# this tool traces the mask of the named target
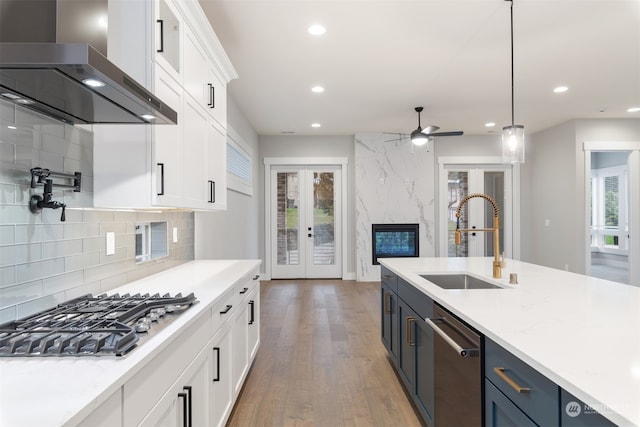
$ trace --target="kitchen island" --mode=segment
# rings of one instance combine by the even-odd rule
[[[241,355],[233,353],[237,347],[243,350],[245,357],[244,366],[232,365],[234,384],[228,384],[229,399],[218,415],[215,409],[216,404],[208,404],[210,395],[218,392],[203,390],[197,398],[204,399],[203,417],[223,424],[229,414],[259,344],[259,335],[254,337],[255,344],[247,348],[234,343],[234,350],[224,353],[230,345],[217,344],[217,336],[229,337],[228,344],[236,331],[235,326],[246,324],[242,316],[249,315],[249,310],[241,311],[246,302],[251,304],[250,316],[256,314],[255,326],[259,329],[259,309],[258,260],[191,261],[190,262],[108,291],[109,296],[115,293],[186,294],[193,292],[199,301],[189,308],[130,352],[122,356],[6,357],[0,359],[0,425],[8,427],[33,426],[97,426],[136,425],[140,422],[155,425],[153,409],[173,410],[180,406],[166,398],[175,399],[175,395],[165,396],[180,379],[179,390],[183,389],[182,378],[194,381],[194,394],[199,383],[213,387],[221,383],[209,381],[206,377],[227,374],[220,369],[220,354],[229,354],[234,357],[229,363],[242,359]],[[209,354],[216,345],[219,369],[215,372],[215,353]],[[192,376],[192,365],[200,369]],[[159,415],[168,419],[167,411]],[[223,399],[216,393],[217,403]]]
[[[492,258],[395,258],[379,260],[381,264],[436,302],[450,311],[488,338],[585,403],[615,424],[622,426],[640,426],[640,288],[512,260],[507,260],[501,279],[492,279]],[[446,274],[450,273],[468,273],[499,285],[502,289],[478,289],[458,290],[444,289],[422,278],[420,274]],[[517,273],[518,285],[509,285],[509,273]]]

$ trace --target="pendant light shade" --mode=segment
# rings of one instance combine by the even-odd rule
[[[524,163],[525,159],[525,154],[524,143],[525,141],[524,126],[520,125],[503,126],[502,133],[502,151],[503,163],[509,163],[513,164],[518,163]]]
[[[513,0],[504,0],[510,2],[510,33],[511,55],[511,125],[503,127],[502,132],[502,151],[503,163],[508,163],[513,164],[520,163],[524,163],[525,159],[525,149],[524,126],[520,125],[515,125],[514,116],[514,54],[513,31]]]

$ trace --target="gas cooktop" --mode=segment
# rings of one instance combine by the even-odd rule
[[[198,301],[192,293],[183,297],[181,293],[174,296],[154,294],[119,295],[115,294],[110,296],[103,294],[95,297],[90,294],[62,303],[54,307],[19,320],[8,322],[0,325],[0,357],[33,356],[100,356],[109,355],[122,356],[137,346],[141,338],[159,330],[178,315]]]

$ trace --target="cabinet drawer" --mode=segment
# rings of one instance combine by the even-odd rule
[[[432,317],[433,313],[433,301],[426,295],[407,282],[400,278],[397,279],[397,289],[398,296],[402,299],[422,318]]]
[[[489,339],[485,338],[485,375],[501,392],[513,402],[538,425],[551,426],[559,424],[558,414],[559,406],[559,389],[557,385],[528,365]],[[515,388],[521,387],[520,392]]]
[[[397,283],[398,279],[397,275],[387,268],[381,265],[381,281],[388,287],[392,290],[397,293]]]

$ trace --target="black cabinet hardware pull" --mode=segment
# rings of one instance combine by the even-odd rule
[[[254,280],[258,280],[260,276],[259,274],[258,274],[254,276],[253,279]]]
[[[213,181],[209,180],[210,194],[209,203],[215,203],[215,181]]]
[[[158,165],[160,169],[160,190],[157,194],[158,196],[160,195],[164,195],[164,163],[157,163],[157,167]]]
[[[211,109],[215,108],[215,87],[210,83],[209,82],[210,92],[210,103],[207,105],[209,105]]]
[[[250,300],[249,302],[250,308],[250,319],[248,324],[251,325],[254,323],[254,300]]]
[[[188,427],[187,410],[187,394],[185,393],[178,393],[178,398],[182,398],[183,400],[183,427]]]
[[[163,20],[159,19],[157,21],[160,25],[160,48],[156,50],[159,54],[160,53],[164,52],[163,46],[164,48],[163,37]]]
[[[221,311],[220,310],[220,314],[225,314],[229,312],[229,311],[232,307],[232,305],[226,305],[226,306],[225,310]]]
[[[242,291],[238,292],[241,294],[243,294],[247,292],[248,290],[247,286],[246,288],[245,286]]]
[[[187,391],[188,409],[187,414],[188,412],[188,423],[185,425],[188,427],[192,427],[192,387],[190,386],[185,386],[184,385],[183,390]]]
[[[218,347],[214,347],[213,350],[216,351],[216,361],[217,359],[216,366],[216,376],[213,380],[213,382],[217,382],[220,381],[220,348]]]

